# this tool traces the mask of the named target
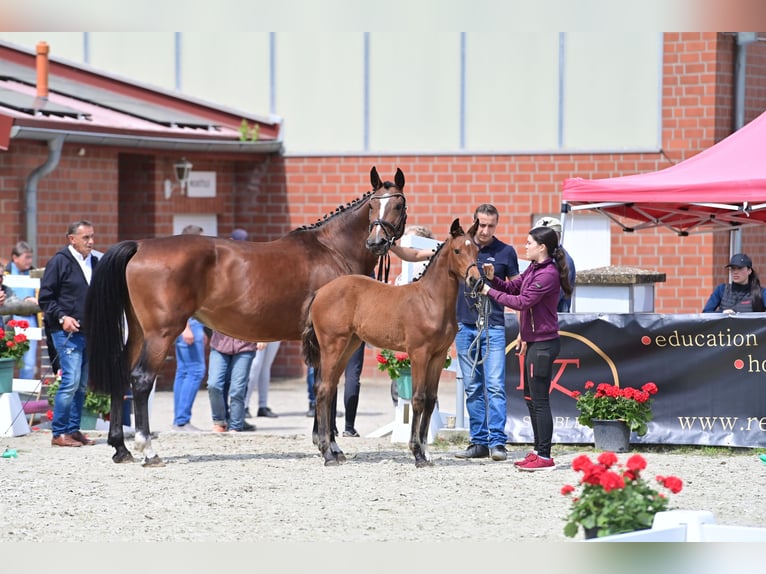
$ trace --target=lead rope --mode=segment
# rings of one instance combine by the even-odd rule
[[[379,257],[379,261],[377,274],[376,279],[381,282],[388,283],[389,276],[390,262],[390,254],[387,250],[385,255]]]
[[[490,350],[490,340],[487,328],[491,307],[489,297],[480,293],[481,283],[479,283],[470,293],[466,290],[465,295],[469,307],[475,307],[477,314],[477,332],[476,336],[469,346],[468,351],[468,356],[473,358],[473,362],[471,372],[471,377],[475,376],[476,368],[483,363]],[[479,354],[482,336],[486,337],[487,353],[479,359]],[[469,299],[474,299],[473,303]]]

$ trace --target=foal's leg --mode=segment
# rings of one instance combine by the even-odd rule
[[[412,399],[413,419],[411,428],[410,449],[415,457],[416,467],[432,465],[432,458],[427,448],[427,440],[431,417],[436,403],[438,392],[438,387],[441,365],[431,362],[424,378],[417,381],[413,372],[413,395]]]
[[[335,441],[334,430],[334,419],[335,413],[331,403],[336,400],[336,391],[338,383],[338,376],[333,379],[325,377],[321,370],[316,370],[317,385],[316,390],[316,401],[314,429],[314,442],[318,447],[325,460],[325,466],[334,466],[346,461],[345,456]]]

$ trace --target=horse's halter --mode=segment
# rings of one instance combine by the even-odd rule
[[[397,224],[393,225],[387,221],[380,219],[376,219],[370,223],[369,228],[370,233],[375,226],[380,226],[390,247],[396,241],[402,237],[406,225],[407,215],[407,209],[406,198],[403,193],[399,192],[376,196],[372,196],[371,199],[385,199],[397,197],[401,198],[403,202],[403,208]]]
[[[390,264],[390,256],[389,249],[396,241],[402,237],[406,225],[407,215],[407,209],[406,198],[403,193],[399,192],[376,196],[372,196],[371,199],[385,199],[397,197],[401,197],[403,204],[403,208],[396,226],[380,218],[374,220],[370,223],[368,231],[371,232],[375,226],[379,226],[383,232],[387,243],[386,253],[379,258],[378,270],[376,276],[377,280],[388,283]]]

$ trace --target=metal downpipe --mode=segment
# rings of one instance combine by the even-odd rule
[[[49,155],[45,162],[33,170],[29,175],[26,181],[24,191],[25,207],[26,240],[33,249],[33,265],[37,266],[38,262],[37,235],[37,195],[38,183],[41,178],[49,174],[56,168],[59,163],[63,147],[64,139],[64,135],[60,135],[48,140]]]

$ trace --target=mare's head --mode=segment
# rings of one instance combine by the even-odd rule
[[[406,200],[403,190],[405,183],[404,173],[398,167],[393,182],[388,181],[382,182],[375,167],[373,165],[370,175],[373,193],[369,201],[370,232],[366,242],[367,248],[377,256],[385,255],[392,244],[401,237],[404,231],[407,217]]]
[[[479,248],[474,239],[478,226],[478,220],[474,221],[472,226],[466,233],[461,226],[458,218],[451,223],[450,238],[444,248],[448,250],[446,254],[450,259],[449,269],[465,281],[468,289],[473,290],[480,288],[482,277],[477,262]]]

